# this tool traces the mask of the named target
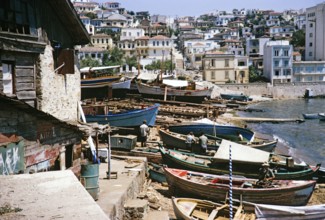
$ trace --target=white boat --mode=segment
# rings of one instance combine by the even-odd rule
[[[189,89],[188,86],[187,81],[181,80],[183,81],[175,80],[165,80],[164,79],[163,84],[153,86],[139,82],[138,81],[137,86],[139,93],[145,97],[152,98],[164,98],[165,93],[166,93],[167,99],[177,101],[198,102],[202,102],[203,100],[211,97],[211,93],[213,89],[214,88],[207,88],[198,90],[194,89]]]
[[[320,120],[323,121],[325,121],[325,113],[319,113],[318,115]]]

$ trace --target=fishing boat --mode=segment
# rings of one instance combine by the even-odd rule
[[[104,66],[102,67],[87,67],[80,69],[81,75],[82,75],[81,80],[81,95],[82,99],[93,98],[101,99],[112,98],[107,95],[111,92],[111,97],[124,97],[126,93],[130,88],[132,80],[123,77],[119,74],[108,73],[108,71],[114,71],[112,70],[121,67],[119,66]]]
[[[319,119],[320,118],[319,113],[304,113],[302,114],[304,119]]]
[[[191,198],[177,198],[173,197],[172,200],[173,208],[177,219],[182,220],[191,220],[196,219],[209,220],[222,219],[226,220],[229,219],[230,213],[230,208],[229,204],[219,203],[215,203],[211,201]],[[233,206],[233,213],[234,219],[255,220],[255,213],[246,213],[242,205],[239,206]]]
[[[243,94],[231,94],[221,93],[220,96],[222,99],[231,100],[241,101],[245,101],[245,102],[250,100],[251,99],[247,96]]]
[[[157,182],[162,183],[167,182],[166,179],[164,172],[163,167],[164,166],[160,165],[150,162],[148,162],[148,167],[149,177],[153,180]]]
[[[260,188],[256,183],[257,179],[238,178],[233,176],[232,181],[232,198],[250,202],[276,205],[299,206],[303,206],[307,204],[313,192],[316,182],[312,180],[299,181],[295,180],[273,180],[271,184]],[[165,173],[171,195],[185,195],[191,197],[211,200],[215,202],[225,201],[229,191],[229,176],[213,175],[209,174],[178,169],[164,168]]]
[[[197,137],[195,137],[195,143],[191,143],[191,149],[187,149],[186,139],[186,135],[181,134],[173,132],[163,129],[159,129],[159,133],[161,140],[166,148],[171,148],[188,150],[190,151],[194,150],[194,152],[199,152],[201,147],[200,146],[199,141]],[[207,145],[207,149],[210,150],[217,150],[219,145],[218,141],[210,139],[209,138]]]
[[[214,87],[202,89],[195,89],[188,86],[188,82],[183,80],[182,81],[178,80],[163,80],[163,84],[157,85],[150,85],[139,82],[137,83],[137,87],[140,94],[144,97],[149,98],[153,98],[164,99],[166,94],[166,99],[175,101],[179,101],[194,102],[199,103],[206,99],[210,99],[213,88]]]
[[[216,174],[229,174],[229,147],[231,144],[232,150],[232,172],[234,175],[243,176],[251,178],[259,178],[259,170],[262,166],[263,163],[268,162],[270,165],[270,169],[274,170],[275,179],[286,180],[306,180],[317,179],[318,171],[320,167],[320,163],[316,166],[312,167],[304,163],[299,164],[294,162],[292,158],[255,149],[224,140],[223,140],[220,145],[218,150],[214,156],[206,156],[193,154],[170,149],[166,149],[160,145],[160,150],[164,163],[169,167],[190,170],[207,173]]]
[[[320,121],[325,121],[325,113],[320,113],[318,114]]]
[[[195,143],[191,144],[192,149],[187,149],[187,146],[185,142],[186,140],[186,135],[182,134],[181,134],[164,129],[159,129],[159,134],[161,139],[163,143],[166,148],[190,150],[195,149],[197,150],[194,152],[199,152],[200,147],[198,138],[196,136],[195,140]],[[269,152],[273,152],[276,146],[277,142],[277,140],[272,141],[264,140],[260,140],[252,142],[238,141],[238,143],[257,149],[258,149]],[[210,150],[218,150],[220,144],[222,140],[223,139],[210,135],[206,135],[208,138],[207,149]]]
[[[91,122],[96,122],[100,124],[108,124],[108,122],[110,126],[121,127],[136,127],[140,126],[143,122],[145,120],[147,121],[147,125],[150,126],[155,126],[156,116],[158,113],[159,104],[154,104],[154,105],[141,109],[131,110],[127,110],[123,112],[117,113],[109,112],[102,114],[97,114],[96,112],[92,113],[88,110],[87,112],[85,109],[87,107],[83,106],[83,107],[85,114],[86,119],[88,123]],[[89,108],[93,109],[97,108],[91,107]]]
[[[200,136],[202,132],[203,133],[208,135],[215,136],[219,138],[230,140],[235,142],[238,141],[238,135],[240,134],[242,135],[244,140],[243,141],[249,142],[253,142],[255,137],[254,132],[248,129],[235,126],[225,125],[215,124],[211,124],[195,122],[187,122],[181,124],[175,125],[171,125],[167,128],[172,132],[174,132],[187,135],[188,133],[192,132],[196,136]]]
[[[160,164],[162,163],[162,159],[159,149],[147,148],[136,148],[129,151],[121,150],[116,150],[114,149],[111,151],[112,155],[128,156],[141,157],[146,157],[148,162],[151,162],[156,164]]]
[[[298,220],[308,220],[325,219],[325,205],[323,204],[319,205],[305,206],[284,206],[274,205],[258,204],[254,204],[255,208],[255,214],[257,219],[282,219],[293,220],[291,219]]]

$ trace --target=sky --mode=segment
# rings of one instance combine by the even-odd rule
[[[248,9],[270,9],[281,12],[286,9],[298,9],[312,7],[320,3],[324,2],[324,0],[114,0],[117,2],[121,3],[121,7],[125,8],[126,10],[133,11],[149,11],[150,15],[157,14],[166,15],[174,17],[177,16],[197,16],[217,10],[223,10],[230,11],[235,8],[239,9],[243,8]],[[98,2],[110,2],[113,0],[92,0]]]

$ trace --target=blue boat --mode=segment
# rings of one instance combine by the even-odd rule
[[[88,122],[96,122],[100,124],[108,124],[108,122],[110,126],[121,127],[135,127],[140,126],[143,122],[143,120],[146,120],[148,126],[155,126],[156,116],[158,113],[159,104],[155,104],[153,105],[143,109],[133,110],[126,111],[121,113],[114,113],[110,112],[107,114],[101,115],[97,114],[91,115],[93,114],[87,114],[85,115],[87,123]]]
[[[251,100],[248,96],[241,94],[222,94],[221,92],[220,96],[222,99],[231,100],[242,101],[246,101],[244,102]]]
[[[238,135],[240,134],[243,136],[244,140],[250,142],[254,141],[254,132],[248,129],[243,128],[235,126],[221,125],[217,124],[191,123],[183,123],[185,124],[175,125],[170,125],[169,128],[170,131],[182,134],[187,134],[191,132],[196,136],[201,136],[199,135],[203,132],[205,134],[214,136],[225,139],[234,141],[238,141]]]

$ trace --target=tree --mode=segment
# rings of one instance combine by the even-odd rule
[[[80,62],[80,66],[81,68],[86,67],[92,67],[99,66],[100,64],[98,60],[90,58],[91,57],[87,57],[87,58],[81,60]]]
[[[107,66],[120,65],[124,64],[123,63],[123,51],[120,49],[116,47],[115,47],[110,50],[109,54],[107,53],[104,54],[103,60],[103,64]]]
[[[91,13],[93,12],[89,12],[85,14],[85,16],[91,19],[97,19],[97,14]]]
[[[249,67],[249,82],[268,82],[269,80],[260,74],[260,72],[252,65],[250,66]]]
[[[293,47],[305,47],[305,32],[303,30],[299,30],[295,32],[294,31],[292,38],[291,42],[289,43],[293,45]]]
[[[138,64],[136,56],[129,57],[129,56],[125,58],[125,62],[129,67],[130,68],[134,67],[137,68],[137,64]]]

